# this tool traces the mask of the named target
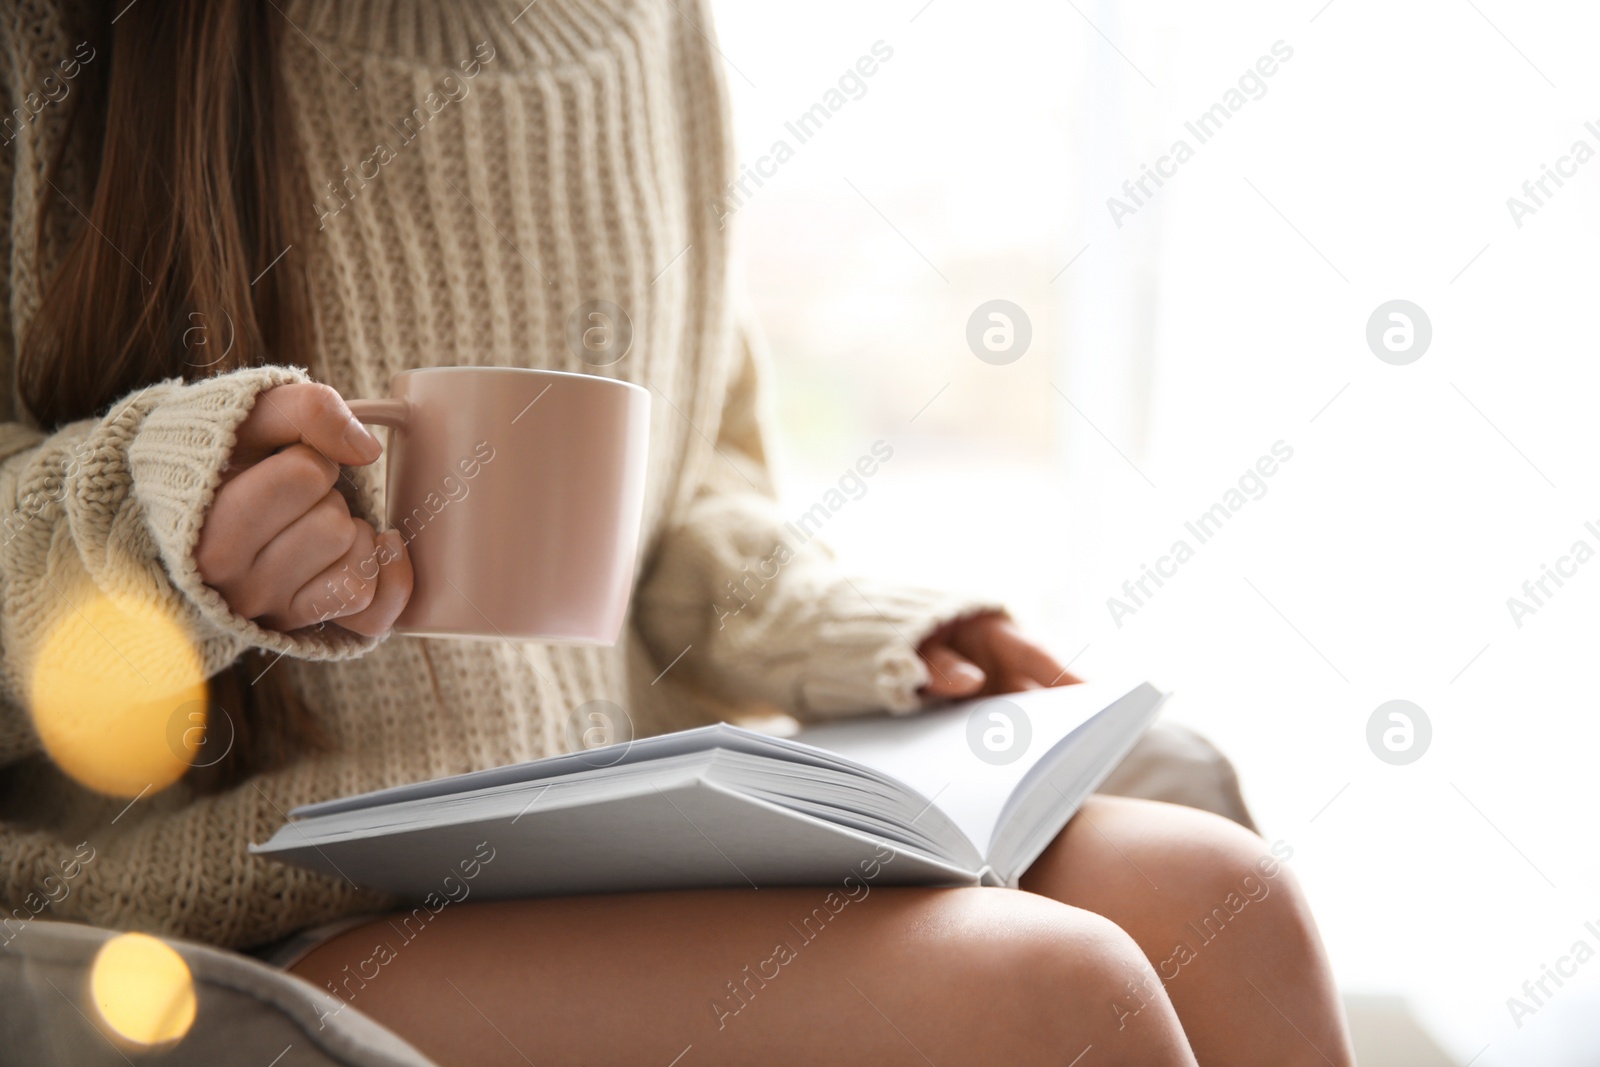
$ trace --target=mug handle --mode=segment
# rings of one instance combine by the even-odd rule
[[[347,401],[347,405],[355,418],[364,423],[371,423],[397,429],[403,429],[407,422],[411,406],[406,399],[384,399],[357,399]]]

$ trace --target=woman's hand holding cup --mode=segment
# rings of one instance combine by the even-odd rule
[[[353,416],[340,394],[323,384],[288,384],[263,392],[238,430],[235,448],[202,528],[194,559],[205,582],[220,592],[233,611],[270,629],[286,632],[329,620],[360,635],[376,636],[389,630],[411,597],[414,574],[405,542],[395,529],[379,535],[371,524],[350,514],[345,498],[335,488],[341,465],[362,466],[376,461],[383,452],[378,440]]]

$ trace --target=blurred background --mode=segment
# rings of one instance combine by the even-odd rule
[[[1592,668],[1600,562],[1577,563],[1576,542],[1600,551],[1594,323],[1600,164],[1600,76],[1588,52],[1600,19],[1593,5],[1473,0],[1295,2],[822,0],[799,6],[723,0],[715,5],[747,181],[723,202],[775,365],[771,386],[785,504],[798,516],[880,439],[894,456],[828,524],[825,536],[861,569],[1000,597],[1084,677],[1137,672],[1176,692],[1167,717],[1199,728],[1233,756],[1266,838],[1291,843],[1371,1063],[1600,1065],[1600,882],[1594,791],[1600,742]],[[1416,705],[1409,748],[1369,743],[1369,720],[1391,699]],[[1123,590],[1183,540],[1194,553],[1134,600]],[[1220,502],[1228,517],[1204,543],[1186,527]],[[1268,455],[1271,477],[1246,477]]]

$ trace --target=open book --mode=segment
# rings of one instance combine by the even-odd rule
[[[903,717],[875,716],[819,725],[787,739],[721,724],[299,807],[269,841],[250,851],[416,899],[438,892],[442,881],[473,861],[473,892],[489,898],[696,887],[826,884],[855,872],[876,856],[879,884],[1014,885],[1154,719],[1166,696],[1145,682],[1133,688],[1092,683],[974,700]]]

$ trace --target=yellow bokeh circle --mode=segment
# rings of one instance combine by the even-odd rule
[[[114,936],[101,947],[93,963],[90,978],[90,994],[103,1022],[122,1038],[143,1048],[177,1042],[185,1036],[195,1020],[197,1002],[192,975],[182,956],[164,942],[144,934],[131,933]]]
[[[200,653],[176,620],[157,605],[113,598],[91,589],[86,596],[73,597],[60,608],[33,664],[30,679],[30,709],[44,748],[64,772],[86,787],[112,796],[135,797],[147,790],[159,790],[178,780],[194,761],[204,738],[202,729],[170,729],[175,715],[192,716],[196,701],[203,707],[208,692]]]

